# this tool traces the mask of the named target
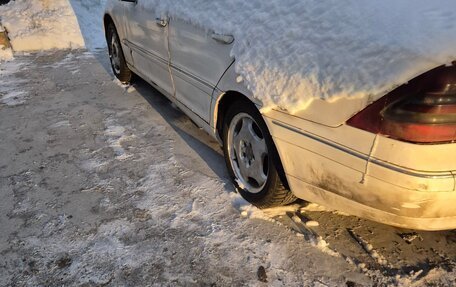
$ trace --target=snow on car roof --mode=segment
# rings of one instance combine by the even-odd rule
[[[295,112],[305,109],[312,100],[317,98],[331,100],[347,97],[364,97],[374,101],[393,88],[428,70],[456,59],[456,0],[429,1],[425,0],[392,0],[372,1],[350,0],[345,1],[331,0],[326,1],[314,0],[229,0],[142,0],[138,5],[155,8],[157,14],[166,14],[186,20],[204,28],[234,35],[236,39],[231,53],[236,59],[236,71],[243,76],[249,88],[257,98],[261,100],[266,108],[279,106]]]

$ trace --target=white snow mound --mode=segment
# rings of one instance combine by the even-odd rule
[[[180,18],[205,28],[232,35],[236,38],[232,53],[236,60],[236,71],[242,75],[253,94],[262,101],[265,107],[279,106],[294,112],[305,108],[315,98],[330,100],[346,97],[368,97],[372,100],[378,98],[393,88],[434,67],[456,60],[456,0],[431,1],[425,0],[391,0],[373,1],[351,0],[344,1],[336,0],[249,0],[142,0],[138,5],[143,8],[154,8],[157,14]]]
[[[7,30],[14,51],[37,51],[57,49],[72,49],[87,48],[91,50],[105,47],[102,19],[104,8],[105,0],[24,0],[16,0],[0,7],[0,13],[1,21]]]

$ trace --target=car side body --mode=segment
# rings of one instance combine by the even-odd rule
[[[420,144],[401,140],[364,130],[349,123],[351,119],[373,103],[369,99],[349,98],[335,101],[314,100],[307,109],[297,114],[291,114],[285,110],[275,109],[261,112],[262,117],[272,138],[283,168],[286,184],[296,197],[364,218],[399,227],[426,230],[456,229],[456,145],[455,141],[436,144]],[[223,35],[197,27],[181,19],[164,17],[156,19],[154,11],[138,9],[134,1],[109,0],[104,18],[105,26],[113,24],[117,31],[128,68],[152,85],[172,101],[199,126],[223,144],[223,120],[229,107],[239,99],[250,101],[261,111],[261,104],[247,88],[242,79],[234,70],[234,60],[230,55],[234,38],[230,35]],[[438,67],[453,75],[456,66]]]

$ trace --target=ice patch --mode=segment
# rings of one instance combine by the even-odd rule
[[[77,54],[69,53],[61,60],[51,65],[43,66],[47,68],[51,67],[55,69],[63,67],[68,70],[74,75],[80,72],[80,61],[93,58],[94,56],[90,53],[85,52],[87,53]]]
[[[109,145],[113,150],[116,156],[116,159],[121,160],[125,160],[133,156],[127,153],[122,144],[131,140],[135,138],[134,134],[129,136],[125,134],[126,131],[124,127],[117,125],[114,119],[108,118],[105,122],[106,130],[105,128],[104,134],[107,138]]]
[[[10,106],[14,106],[19,105],[25,103],[25,97],[27,94],[26,92],[22,91],[11,91],[6,94],[2,96],[1,101],[2,103],[7,105]]]
[[[10,106],[15,106],[20,105],[25,103],[28,96],[28,93],[21,88],[21,85],[25,83],[26,81],[15,77],[15,73],[19,72],[22,66],[23,66],[29,63],[25,61],[18,62],[13,61],[7,62],[0,63],[0,76],[2,83],[0,86],[0,102],[5,105]]]
[[[64,127],[69,127],[70,125],[69,121],[67,120],[62,120],[64,121],[60,121],[53,124],[49,126],[49,128],[54,129]]]
[[[271,222],[279,223],[275,218],[280,216],[284,216],[288,213],[296,213],[300,208],[300,204],[293,204],[286,206],[264,209],[259,209],[249,203],[244,199],[237,193],[230,193],[232,204],[240,213],[242,217],[252,219],[259,219]],[[313,246],[323,252],[329,255],[336,257],[340,257],[339,253],[330,248],[329,243],[327,242],[320,236],[311,232],[311,234],[297,232],[296,235],[300,237],[308,237],[308,242]],[[314,221],[309,221],[304,224],[299,216],[295,215],[291,219],[298,224],[303,224],[309,227],[315,227],[319,226],[318,222]]]
[[[311,220],[309,221],[308,221],[304,224],[308,227],[317,227],[319,226],[319,222]]]
[[[327,207],[320,205],[319,205],[315,203],[309,203],[302,207],[300,208],[300,212],[304,213],[309,211],[312,212],[331,212],[332,210],[327,208]]]

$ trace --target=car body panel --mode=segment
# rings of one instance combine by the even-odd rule
[[[417,210],[421,212],[426,211],[427,216],[421,216],[416,214],[413,209],[406,209],[405,215],[400,215],[397,213],[391,213],[387,211],[390,207],[388,204],[378,204],[375,208],[363,202],[362,203],[329,191],[293,177],[288,177],[288,181],[291,188],[298,197],[337,210],[345,211],[351,215],[357,216],[386,224],[404,228],[423,230],[446,230],[455,228],[456,217],[454,214],[454,202],[456,202],[456,192],[436,193],[414,192],[388,187],[383,181],[373,182],[377,189],[382,191],[387,190],[394,191],[394,194],[388,194],[388,198],[395,198],[396,195],[404,194],[409,196],[405,199],[398,197],[394,204],[410,204],[410,206],[418,205],[423,201],[419,196],[424,196],[429,203],[426,207],[421,207]],[[434,198],[429,201],[429,197]],[[368,190],[367,194],[372,193]],[[415,197],[413,201],[410,198]]]
[[[334,142],[330,143],[316,139],[314,135],[310,138],[304,134],[277,124],[276,120],[265,117],[283,164],[290,188],[297,197],[355,215],[396,226],[428,230],[455,228],[456,209],[452,208],[456,199],[455,182],[454,175],[450,172],[431,173],[417,172],[392,165],[370,161],[368,156],[363,159],[362,154],[348,150]],[[426,225],[431,222],[436,225]]]
[[[174,90],[171,77],[168,69],[169,61],[167,38],[167,27],[158,24],[154,16],[155,12],[150,8],[143,8],[138,6],[133,2],[124,2],[124,14],[126,18],[125,25],[126,37],[122,40],[131,50],[131,63],[136,69],[141,71],[141,74],[150,79],[154,82],[169,94],[174,94]]]
[[[230,56],[231,45],[221,43],[214,40],[211,36],[212,32],[204,30],[179,19],[171,18],[169,36],[172,72],[176,88],[176,96],[179,101],[207,122],[210,122],[210,109],[212,94],[220,79],[233,60]]]
[[[219,103],[226,97],[234,97],[237,95],[242,95],[246,97],[250,100],[259,108],[261,108],[261,102],[253,97],[252,93],[245,85],[242,78],[237,75],[235,71],[235,61],[233,61],[223,75],[218,84],[212,95],[210,125],[212,130],[211,134],[222,144],[222,142],[218,135],[217,129],[217,124],[219,120],[223,120],[219,116],[218,112],[219,108]]]
[[[346,125],[347,120],[370,104],[372,99],[352,98],[327,101],[322,99],[313,100],[305,110],[292,115],[283,109],[264,109],[245,84],[243,78],[235,72],[235,61],[230,57],[231,43],[223,44],[214,40],[211,31],[200,29],[187,22],[174,18],[170,18],[167,26],[156,24],[153,11],[134,11],[134,3],[109,0],[107,12],[119,15],[112,15],[127,50],[127,61],[132,70],[144,78],[168,97],[197,124],[221,142],[217,128],[221,118],[219,114],[220,102],[228,97],[247,97],[258,107],[266,123],[278,151],[289,186],[297,197],[355,215],[396,226],[428,230],[436,230],[456,228],[456,209],[452,208],[456,200],[456,143],[425,145],[403,142]]]
[[[432,172],[452,171],[456,172],[456,143],[436,144],[416,144],[400,141],[382,136],[379,136],[377,146],[372,156],[391,163],[419,171],[434,171]]]

